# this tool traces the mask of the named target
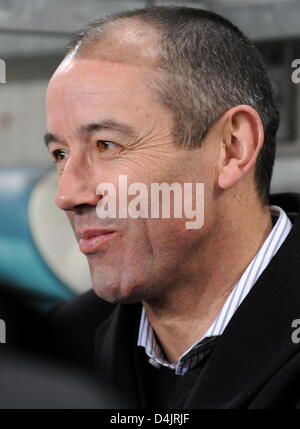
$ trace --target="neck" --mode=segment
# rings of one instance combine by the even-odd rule
[[[224,210],[219,218],[230,220],[219,224],[200,247],[193,261],[189,261],[184,266],[184,272],[189,274],[189,278],[184,278],[180,285],[176,286],[162,297],[157,300],[143,302],[147,316],[159,340],[161,346],[169,362],[177,362],[182,354],[194,343],[202,337],[218,315],[227,298],[253,258],[259,250],[272,228],[272,222],[269,208],[258,205],[255,210],[249,206],[245,212],[237,211],[233,216],[227,217]]]

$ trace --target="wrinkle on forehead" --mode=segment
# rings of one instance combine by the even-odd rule
[[[151,26],[136,19],[123,19],[106,24],[102,32],[98,37],[96,34],[92,40],[82,43],[78,46],[76,51],[69,54],[74,58],[74,56],[78,58],[89,58],[121,63],[126,63],[141,66],[152,67],[156,65],[160,56],[159,47],[159,32]]]

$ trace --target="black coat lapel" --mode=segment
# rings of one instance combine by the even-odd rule
[[[291,339],[292,330],[291,325],[292,321],[300,317],[300,218],[299,216],[290,234],[250,292],[238,309],[217,343],[207,364],[198,380],[185,405],[186,408],[236,408],[247,407],[258,392],[268,381],[299,349],[299,345],[295,345]]]
[[[95,361],[97,366],[112,385],[116,386],[120,394],[131,404],[133,408],[146,408],[145,393],[143,387],[141,370],[139,362],[139,354],[140,350],[137,346],[137,342],[141,310],[141,303],[136,304],[118,305],[108,320],[97,329],[95,336]]]

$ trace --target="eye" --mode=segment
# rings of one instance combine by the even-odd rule
[[[97,145],[99,149],[101,152],[115,149],[119,147],[119,145],[113,142],[109,141],[102,140],[98,140],[97,143]]]
[[[67,155],[65,151],[60,149],[56,149],[58,150],[55,150],[51,153],[54,159],[54,163],[58,163],[58,162],[63,160],[64,158],[65,160],[66,155]]]
[[[117,146],[118,146],[117,144],[107,140],[97,140],[97,145],[100,151],[104,151],[112,149]]]

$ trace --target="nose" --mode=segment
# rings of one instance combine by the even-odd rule
[[[83,165],[80,163],[72,163],[70,159],[66,164],[58,179],[58,187],[55,199],[55,202],[58,208],[67,211],[76,211],[79,207],[86,206],[96,206],[101,196],[95,194],[97,185],[92,173],[87,165]]]

